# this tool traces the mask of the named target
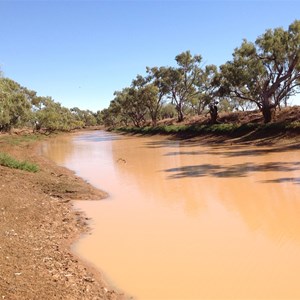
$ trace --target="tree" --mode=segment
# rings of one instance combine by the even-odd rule
[[[113,126],[114,128],[115,124],[114,117],[111,113],[110,108],[106,108],[101,111],[102,119],[103,123],[105,127],[109,127]]]
[[[121,91],[118,91],[114,93],[115,98],[110,102],[109,113],[113,115],[115,120],[114,121],[114,125],[118,124],[123,123],[127,126],[130,119],[134,126],[139,127],[145,122],[145,117],[147,113],[147,108],[145,104],[145,100],[142,93],[142,89],[137,87],[134,81],[131,87],[125,88]]]
[[[10,79],[6,78],[0,78],[0,130],[7,131],[16,126],[22,124],[26,123],[30,118],[31,110],[31,100],[35,97],[36,93],[25,88],[16,82]]]
[[[164,67],[155,67],[151,68],[147,67],[147,72],[148,74],[147,81],[151,83],[150,87],[148,89],[149,98],[146,101],[146,105],[148,108],[152,121],[152,125],[156,125],[161,110],[165,99],[170,91],[170,89],[166,81],[168,70]]]
[[[223,77],[222,85],[221,89],[222,93],[241,100],[255,103],[262,112],[265,124],[272,121],[272,113],[277,106],[295,93],[299,92],[300,64],[300,21],[296,21],[289,26],[288,31],[281,28],[277,28],[273,30],[269,29],[261,36],[256,39],[255,43],[250,43],[245,39],[240,47],[235,49],[232,60],[221,66],[221,70]]]
[[[183,121],[184,117],[184,106],[196,96],[199,93],[196,88],[195,85],[199,79],[200,73],[200,64],[202,59],[200,55],[192,56],[189,50],[176,56],[175,59],[178,65],[177,68],[170,67],[165,71],[164,76],[164,81],[168,86],[170,90],[170,95],[173,103],[175,104],[178,116],[178,122]]]
[[[94,115],[96,119],[96,124],[99,125],[103,125],[103,115],[102,111],[98,110],[95,114],[94,112]]]
[[[59,103],[55,102],[51,97],[39,97],[35,104],[35,119],[36,129],[40,129],[42,128],[50,132],[58,130],[64,131],[68,131],[75,128],[79,128],[84,125],[82,121],[76,119],[76,118],[69,109],[64,107]]]
[[[198,91],[197,100],[197,114],[199,115],[204,111],[205,107],[206,107],[213,103],[214,106],[216,103],[216,99],[214,98],[218,97],[218,92],[220,84],[220,75],[216,66],[214,65],[209,65],[205,67],[205,69],[200,71],[196,85]]]
[[[73,107],[75,108],[71,108],[70,110],[74,116],[76,120],[83,123],[83,126],[94,126],[97,124],[97,120],[92,111],[88,110],[82,110],[77,107]]]

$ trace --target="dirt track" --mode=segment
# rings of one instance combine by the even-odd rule
[[[35,144],[8,145],[0,136],[0,152],[6,152],[18,159],[26,160],[37,163],[41,170],[35,174],[19,170],[15,170],[0,166],[0,299],[116,299],[124,299],[124,296],[109,288],[101,276],[101,274],[80,260],[70,252],[70,245],[81,234],[88,231],[87,220],[82,213],[74,211],[70,200],[77,199],[85,199],[98,200],[106,197],[104,193],[94,188],[69,170],[57,166],[50,161],[37,155],[34,150]]]

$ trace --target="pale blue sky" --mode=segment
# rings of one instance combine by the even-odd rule
[[[28,1],[0,0],[0,67],[4,75],[13,79],[44,96],[51,96],[57,101],[70,108],[75,106],[95,111],[107,107],[113,96],[113,92],[129,85],[137,74],[145,74],[145,66],[174,65],[174,57],[182,51],[189,50],[194,54],[201,54],[204,63],[220,65],[230,59],[234,48],[239,46],[243,38],[253,41],[267,29],[281,26],[285,28],[296,19],[300,19],[300,1],[253,1],[157,1],[42,1]]]

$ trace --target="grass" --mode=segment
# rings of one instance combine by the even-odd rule
[[[16,169],[24,170],[30,172],[37,172],[39,169],[39,167],[35,164],[30,163],[26,161],[19,161],[5,153],[0,153],[0,165],[11,168]]]
[[[17,146],[18,145],[28,144],[34,142],[35,142],[44,138],[43,136],[36,134],[30,134],[26,135],[22,135],[18,136],[14,135],[5,136],[1,137],[0,142],[8,144]]]

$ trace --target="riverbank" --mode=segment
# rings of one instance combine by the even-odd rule
[[[0,152],[4,152],[21,161],[25,160],[38,165],[39,171],[35,173],[0,166],[0,217],[1,238],[0,247],[0,299],[117,299],[121,299],[125,297],[109,287],[100,273],[74,255],[70,249],[71,244],[82,234],[89,231],[88,220],[82,213],[73,209],[72,200],[99,200],[107,197],[105,193],[98,190],[66,168],[60,167],[43,157],[37,154],[37,146],[42,136],[34,135],[1,135],[0,140]],[[50,137],[42,137],[46,139]]]
[[[258,143],[262,140],[272,142],[279,142],[282,138],[290,140],[300,135],[300,106],[286,107],[279,111],[274,118],[273,122],[266,124],[263,123],[263,118],[261,112],[257,111],[244,111],[225,113],[221,113],[216,124],[210,124],[210,119],[205,115],[191,117],[187,117],[183,122],[178,123],[176,118],[160,120],[155,127],[150,124],[140,127],[126,127],[112,128],[115,132],[125,133],[147,135],[152,135],[159,134],[172,136],[176,138],[183,139],[197,138],[205,141],[209,140],[233,143]]]

